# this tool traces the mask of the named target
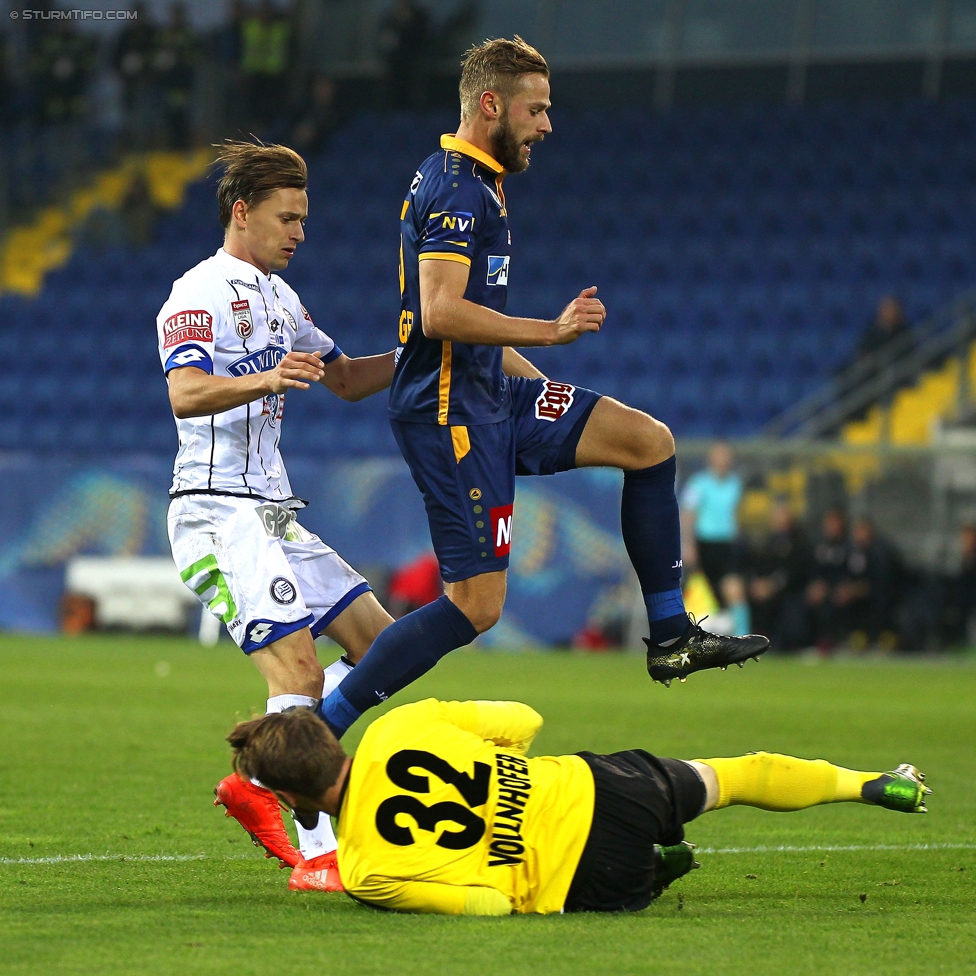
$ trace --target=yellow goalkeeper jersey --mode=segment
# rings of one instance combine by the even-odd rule
[[[592,824],[595,786],[590,768],[579,756],[525,758],[526,751],[542,725],[542,717],[527,705],[515,702],[443,702],[432,699],[395,708],[368,728],[353,761],[338,821],[338,860],[342,881],[350,896],[371,904],[401,911],[459,914],[549,913],[561,911]]]

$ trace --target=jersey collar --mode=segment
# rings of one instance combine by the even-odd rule
[[[472,144],[451,134],[445,134],[441,136],[440,143],[442,149],[458,152],[471,158],[492,172],[498,174],[504,173],[505,169],[495,159]]]
[[[262,279],[270,282],[271,278],[271,274],[264,274],[255,266],[232,255],[221,246],[214,256],[223,261],[225,265],[241,274],[248,274],[256,275],[258,279]]]

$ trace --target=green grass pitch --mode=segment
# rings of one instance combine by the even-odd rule
[[[224,736],[235,719],[264,709],[258,673],[228,644],[209,650],[181,640],[116,638],[42,640],[2,637],[0,655],[0,973],[14,974],[259,974],[381,976],[459,974],[849,974],[976,973],[976,669],[972,661],[806,664],[772,657],[739,671],[700,674],[668,690],[649,681],[638,656],[457,652],[399,698],[517,698],[532,704],[547,720],[533,753],[642,747],[681,759],[768,749],[879,771],[906,760],[921,766],[934,790],[928,816],[909,816],[849,803],[783,815],[739,808],[709,814],[688,827],[688,838],[700,846],[702,869],[684,878],[645,912],[634,915],[478,919],[400,916],[372,911],[341,896],[286,891],[287,876],[253,848],[242,830],[211,805],[213,784],[229,770]],[[347,737],[347,749],[357,742],[362,722]]]

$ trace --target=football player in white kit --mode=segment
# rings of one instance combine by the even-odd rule
[[[293,289],[274,273],[286,268],[303,236],[307,207],[305,162],[293,150],[280,146],[228,142],[218,160],[225,169],[217,191],[224,246],[178,279],[157,317],[159,350],[180,438],[167,522],[173,555],[184,582],[219,620],[268,681],[268,712],[314,703],[334,688],[392,619],[374,597],[366,580],[325,543],[298,523],[295,514],[306,504],[293,494],[278,448],[286,391],[305,391],[318,382],[345,400],[357,400],[388,388],[394,369],[393,353],[350,359],[315,325]],[[289,887],[342,890],[334,860],[336,843],[329,817],[323,816],[312,830],[298,824],[300,855],[290,843],[274,794],[232,775],[217,785],[216,797],[268,853],[294,869]],[[326,633],[344,649],[345,656],[322,672],[313,638]]]

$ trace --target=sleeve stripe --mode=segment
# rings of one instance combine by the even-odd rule
[[[418,257],[418,260],[441,260],[452,261],[463,264],[470,267],[471,263],[471,259],[465,255],[456,254],[449,252],[421,252]]]

